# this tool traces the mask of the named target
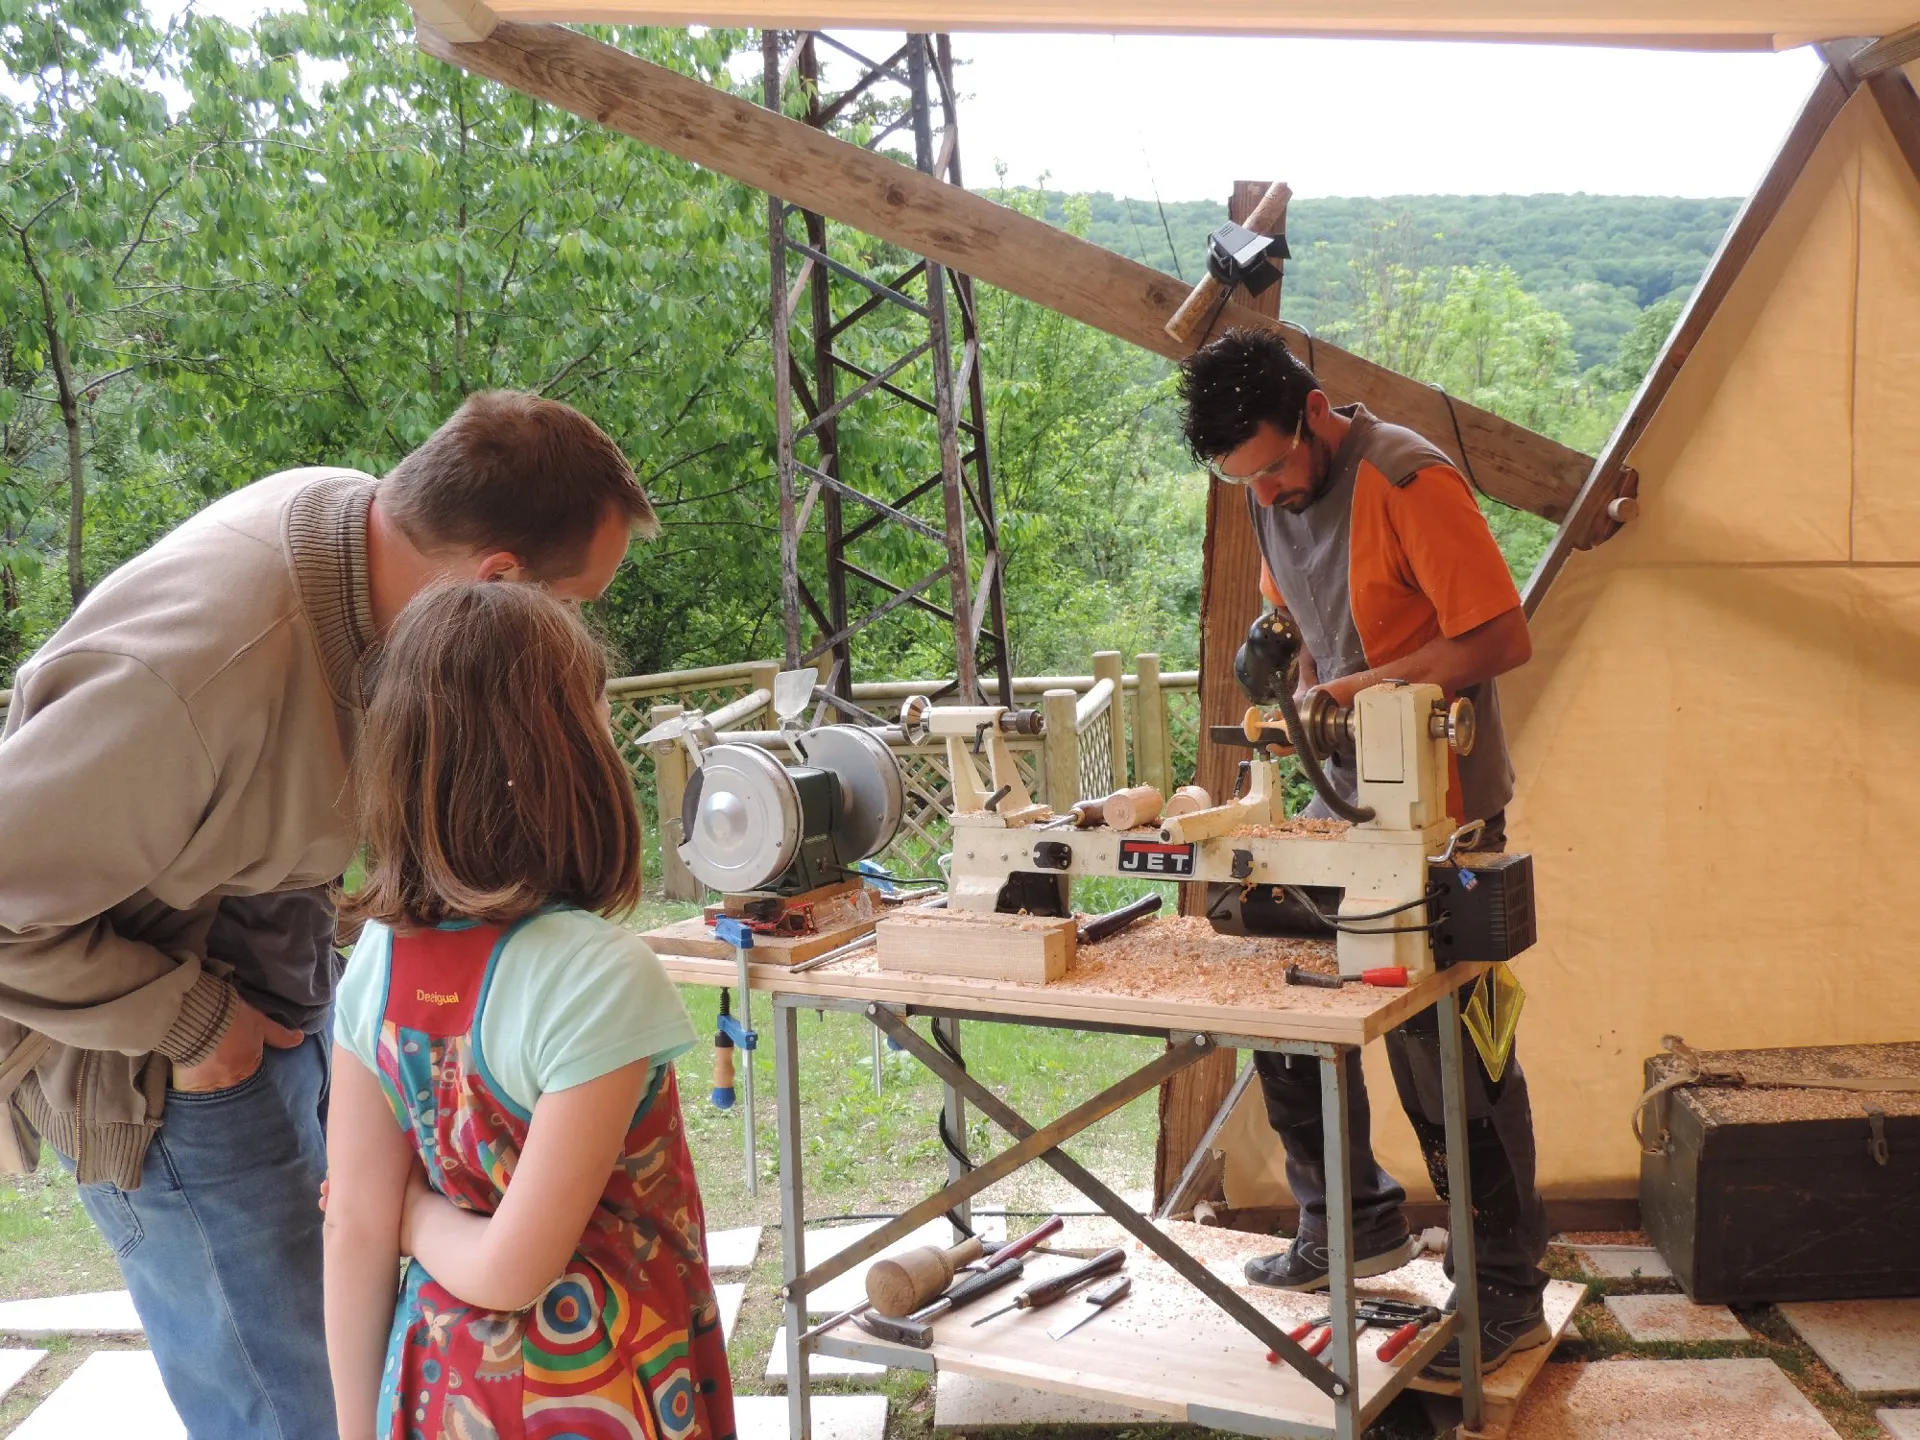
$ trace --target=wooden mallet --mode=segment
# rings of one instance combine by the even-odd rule
[[[1223,226],[1209,237],[1208,271],[1163,327],[1167,334],[1183,345],[1196,346],[1203,342],[1236,283],[1241,280],[1234,253],[1227,250],[1222,242],[1238,231],[1243,238],[1249,231],[1254,236],[1283,237],[1286,212],[1292,191],[1285,182],[1274,182],[1241,226]],[[1256,263],[1270,265],[1275,262],[1264,258]]]

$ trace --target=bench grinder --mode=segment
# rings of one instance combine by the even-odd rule
[[[896,836],[903,818],[906,785],[897,759],[884,741],[864,727],[836,723],[790,736],[789,743],[801,763],[785,763],[757,744],[730,742],[704,748],[683,796],[679,855],[699,881],[724,893],[793,896],[834,885],[856,875],[855,864],[882,851]]]

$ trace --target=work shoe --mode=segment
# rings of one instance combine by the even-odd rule
[[[1308,1292],[1326,1289],[1329,1283],[1330,1254],[1325,1241],[1309,1241],[1297,1235],[1287,1251],[1248,1260],[1244,1267],[1245,1276],[1255,1284],[1299,1292]],[[1353,1266],[1356,1279],[1377,1276],[1398,1269],[1419,1255],[1421,1246],[1418,1237],[1403,1234],[1383,1245],[1375,1241],[1371,1250],[1364,1250]]]
[[[1545,1321],[1543,1312],[1537,1300],[1531,1309],[1509,1316],[1481,1319],[1481,1373],[1485,1375],[1496,1369],[1516,1352],[1551,1343],[1555,1334]],[[1425,1377],[1446,1380],[1458,1380],[1462,1372],[1459,1343],[1456,1338],[1449,1341],[1422,1373]]]

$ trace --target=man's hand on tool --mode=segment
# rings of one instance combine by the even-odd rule
[[[286,1049],[296,1048],[306,1040],[302,1032],[277,1023],[236,996],[229,1026],[210,1055],[192,1066],[172,1066],[171,1088],[184,1093],[205,1092],[236,1086],[251,1078],[262,1066],[265,1046]]]

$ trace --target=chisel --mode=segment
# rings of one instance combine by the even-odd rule
[[[1048,1331],[1049,1337],[1057,1342],[1128,1294],[1131,1287],[1131,1277],[1123,1274],[1088,1292],[1082,1297],[1087,1307],[1083,1313]]]
[[[973,1328],[1012,1310],[1041,1308],[1056,1301],[1088,1281],[1121,1269],[1125,1264],[1126,1252],[1115,1246],[1074,1269],[1023,1290],[1011,1304],[972,1321]]]

